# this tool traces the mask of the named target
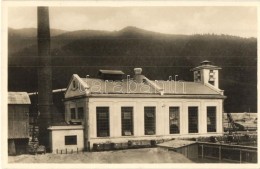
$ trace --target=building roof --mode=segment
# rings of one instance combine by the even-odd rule
[[[31,104],[31,102],[29,96],[27,92],[8,92],[8,104]]]
[[[108,96],[123,97],[131,97],[131,95],[138,97],[177,97],[194,97],[199,96],[197,97],[218,98],[222,98],[226,97],[220,93],[218,89],[214,89],[208,86],[201,83],[195,82],[166,81],[160,80],[161,81],[147,79],[144,83],[137,83],[132,79],[126,80],[126,79],[119,81],[107,81],[102,79],[92,78],[81,78],[85,86],[89,86],[88,90],[90,96],[100,96],[104,97]]]
[[[180,94],[176,94],[172,95],[166,94],[162,95],[158,94],[131,94],[125,93],[127,94],[92,94],[88,95],[88,97],[97,98],[131,98],[165,98],[169,99],[173,98],[184,99],[225,99],[226,97],[227,96],[219,95],[192,95],[184,94],[186,95]],[[69,100],[69,97],[68,99],[65,100]]]
[[[190,70],[192,71],[204,69],[208,69],[215,70],[222,69],[220,67],[212,65],[201,65],[197,67],[196,67]]]
[[[127,93],[138,94],[152,94],[156,93],[159,94],[159,92],[154,88],[148,84],[146,83],[135,83],[135,81],[131,79],[127,81],[126,79],[121,81],[107,81],[102,79],[88,78],[81,78],[89,87],[90,93],[95,94],[123,94]]]
[[[99,75],[103,75],[98,78],[92,78],[88,77],[82,78],[77,75],[78,74],[73,74],[70,82],[65,94],[65,99],[72,99],[80,97],[104,97],[139,98],[157,98],[161,97],[166,98],[182,98],[215,99],[223,99],[227,97],[223,93],[224,91],[210,84],[206,83],[198,82],[194,82],[167,80],[151,80],[144,76],[141,68],[135,68],[134,71],[135,73],[132,79],[127,75],[127,79],[123,79],[123,71],[119,70],[99,70]],[[201,65],[191,70],[199,70],[205,68],[218,69],[222,69],[219,67],[211,65],[211,61],[206,60],[202,62],[201,61]],[[75,87],[70,87],[77,82],[79,90],[75,90]]]
[[[80,125],[59,125],[57,126],[52,126],[48,127],[48,130],[84,130],[84,126]]]
[[[213,95],[220,94],[215,90],[214,90],[211,88],[198,82],[185,82],[176,81],[178,82],[172,81],[161,81],[163,80],[157,82],[157,84],[162,88],[163,88],[165,94],[181,94],[198,95]],[[175,84],[176,86],[176,91],[175,88]]]
[[[161,147],[165,147],[170,149],[174,149],[182,147],[193,144],[198,143],[195,141],[185,140],[175,139],[177,140],[173,140],[162,143],[157,146]]]
[[[202,61],[200,66],[194,68],[190,70],[193,71],[200,70],[203,69],[209,69],[214,70],[221,69],[221,68],[217,66],[211,65],[211,62],[207,60],[203,61]]]
[[[103,74],[107,74],[120,75],[124,75],[124,72],[120,70],[99,70],[99,72]]]

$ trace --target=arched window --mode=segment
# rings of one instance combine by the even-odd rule
[[[72,83],[72,89],[76,89],[77,87],[77,85],[75,79]]]

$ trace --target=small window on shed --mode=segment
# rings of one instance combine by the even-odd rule
[[[73,135],[69,136],[65,136],[65,145],[77,145],[77,136],[76,135]]]

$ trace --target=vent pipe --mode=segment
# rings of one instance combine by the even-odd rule
[[[38,42],[38,77],[38,109],[40,113],[39,120],[39,143],[46,146],[47,150],[49,147],[49,134],[47,128],[50,126],[51,122],[51,114],[53,102],[52,93],[52,74],[50,48],[50,37],[49,16],[49,12],[48,7],[38,7],[37,11],[38,19],[38,30],[37,34]]]
[[[145,78],[143,74],[142,76],[142,68],[134,68],[134,72],[135,72],[134,78],[135,82],[140,83],[144,82]]]

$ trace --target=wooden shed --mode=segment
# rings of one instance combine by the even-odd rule
[[[31,103],[30,100],[28,93],[24,92],[8,92],[8,154],[10,155],[14,155],[24,153],[26,152],[26,146],[28,145],[29,137],[29,107]]]

